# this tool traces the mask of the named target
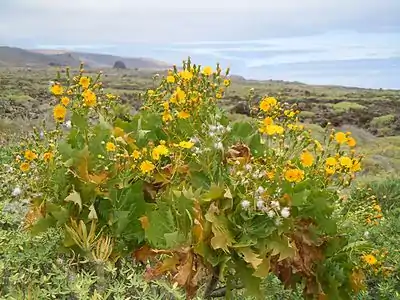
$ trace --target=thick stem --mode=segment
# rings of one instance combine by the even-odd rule
[[[227,293],[228,287],[226,286],[219,288],[213,290],[210,294],[210,298],[226,297],[226,291]],[[232,290],[241,289],[244,287],[244,286],[240,284],[236,285],[233,286],[229,288]]]
[[[204,293],[204,298],[207,300],[212,299],[211,293],[212,295],[212,293],[215,289],[219,281],[219,266],[217,266],[213,268],[213,273],[211,278],[208,284]]]

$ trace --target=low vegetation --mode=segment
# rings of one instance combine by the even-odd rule
[[[362,108],[348,101],[360,96],[349,94],[340,106],[321,99],[312,104],[303,99],[313,98],[313,91],[307,91],[299,102],[284,94],[276,98],[274,89],[263,96],[256,83],[248,83],[249,94],[240,98],[243,114],[231,114],[227,109],[236,95],[228,69],[194,66],[189,59],[179,71],[177,67],[165,74],[142,79],[144,92],[114,94],[109,91],[121,90],[133,77],[118,74],[119,81],[101,74],[87,74],[82,68],[74,74],[68,69],[54,77],[46,92],[38,88],[45,101],[25,100],[37,109],[37,122],[31,115],[25,117],[37,125],[34,129],[20,128],[19,135],[9,135],[17,129],[6,124],[13,122],[18,114],[10,100],[0,102],[5,111],[3,125],[9,132],[2,137],[0,184],[0,297],[6,299],[206,299],[217,297],[241,299],[400,299],[400,254],[398,249],[400,206],[399,156],[400,141],[398,136],[376,137],[367,126],[380,124],[393,125],[381,120],[369,121],[364,129],[354,126],[362,120],[337,124],[313,124],[322,114],[315,107],[324,107],[327,117],[357,115],[370,110],[369,102],[362,104]],[[376,91],[395,98],[396,92]],[[5,81],[11,87],[9,74]],[[337,97],[344,97],[337,89]]]

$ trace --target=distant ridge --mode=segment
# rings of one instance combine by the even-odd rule
[[[105,54],[100,54],[62,50],[30,50],[14,47],[0,46],[0,66],[7,67],[16,67],[29,66],[34,67],[57,66],[66,66],[77,67],[81,62],[85,63],[86,67],[99,68],[103,68],[112,67],[117,60],[123,61],[127,68],[132,69],[136,68],[145,69],[162,69],[170,67],[167,63],[149,58],[143,58],[123,57]]]

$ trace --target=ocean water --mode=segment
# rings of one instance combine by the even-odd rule
[[[244,76],[246,78],[264,80],[272,79],[290,81],[298,81],[311,84],[338,85],[371,88],[400,89],[400,32],[381,32],[375,33],[363,32],[328,32],[323,34],[304,36],[299,36],[252,40],[243,39],[235,41],[230,40],[210,41],[198,41],[187,43],[179,43],[163,44],[151,43],[103,45],[62,45],[57,47],[90,52],[106,53],[134,57],[148,57],[165,61],[172,64],[180,65],[181,61],[190,56],[194,62],[204,65],[214,65],[218,61],[222,67],[230,67],[232,74]],[[57,45],[47,45],[48,48],[55,48]]]

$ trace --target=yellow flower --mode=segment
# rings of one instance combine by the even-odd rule
[[[50,88],[52,89],[50,89],[53,94],[58,96],[63,94],[64,92],[64,91],[63,87],[59,84],[57,84],[59,83],[55,84]]]
[[[29,163],[25,162],[20,165],[20,170],[24,172],[25,172],[29,171],[30,167]]]
[[[357,172],[361,170],[361,162],[357,160],[354,160],[352,166],[350,170],[353,172]]]
[[[349,137],[347,141],[348,146],[351,147],[355,147],[356,145],[356,141],[353,137]]]
[[[274,123],[272,118],[271,117],[267,117],[263,120],[263,124],[266,126],[272,125]]]
[[[331,166],[327,165],[325,168],[325,172],[329,175],[333,175],[336,171],[336,170],[335,166]]]
[[[299,182],[303,180],[304,178],[304,171],[303,171],[299,169],[290,169],[286,171],[284,175],[286,180],[290,182]]]
[[[123,129],[119,127],[115,127],[113,130],[113,135],[117,137],[120,137],[124,135],[124,131]]]
[[[181,79],[182,78],[185,80],[191,80],[193,78],[193,74],[189,71],[187,70],[183,70],[185,71],[180,72]]]
[[[274,171],[270,171],[266,173],[267,176],[269,180],[270,180],[274,179],[275,175],[275,172]]]
[[[277,134],[279,135],[283,134],[284,130],[285,129],[281,126],[272,124],[273,125],[266,126],[261,129],[261,132],[266,133],[268,135],[273,135]]]
[[[347,141],[347,137],[345,133],[341,132],[339,132],[335,134],[335,139],[338,144],[342,144],[346,142]]]
[[[170,115],[169,111],[164,111],[162,115],[162,120],[165,122],[172,121],[172,118],[173,120],[171,113]]]
[[[140,166],[141,172],[144,174],[149,173],[155,169],[154,163],[153,165],[150,161],[146,160],[147,161],[142,162]]]
[[[226,87],[230,86],[230,82],[231,83],[229,79],[225,79],[224,82],[223,82]]]
[[[177,116],[178,116],[178,118],[182,119],[186,119],[190,117],[190,114],[189,113],[184,111],[180,111]]]
[[[164,110],[169,110],[170,108],[169,102],[168,101],[164,101],[166,102],[163,102],[163,105],[162,103]]]
[[[53,154],[51,152],[47,152],[43,154],[43,160],[47,162],[48,162],[53,158]]]
[[[159,145],[153,149],[152,154],[152,158],[155,160],[159,160],[160,156],[165,156],[169,154],[169,150],[168,149],[164,144],[161,144]]]
[[[339,158],[340,165],[344,167],[349,168],[349,169],[352,168],[353,164],[352,159],[350,157],[344,156]]]
[[[37,158],[37,154],[34,152],[30,150],[26,150],[24,156],[27,160],[31,161]]]
[[[156,161],[158,161],[160,158],[160,154],[154,149],[153,148],[152,155],[152,159]]]
[[[110,93],[107,93],[106,96],[107,99],[112,100],[116,98],[116,96]]]
[[[171,75],[167,76],[167,82],[170,83],[174,83],[175,81],[175,77]]]
[[[216,94],[216,98],[219,99],[221,99],[223,96],[221,92],[217,92]]]
[[[285,109],[284,114],[290,118],[293,118],[296,114],[296,112],[292,110],[286,110]]]
[[[202,73],[207,76],[210,76],[213,72],[212,68],[209,66],[205,66],[202,72]]]
[[[115,144],[111,142],[107,142],[106,146],[106,150],[109,152],[115,152],[116,148],[116,145]]]
[[[326,165],[329,166],[335,166],[337,165],[337,161],[336,158],[332,157],[328,157],[326,160]]]
[[[55,106],[53,110],[53,116],[56,122],[62,122],[66,119],[65,118],[67,112],[66,108],[62,105],[59,104]]]
[[[376,204],[373,206],[373,209],[379,212],[381,212],[381,208],[380,205]]]
[[[321,152],[322,150],[323,152],[323,148],[320,142],[316,140],[314,140],[314,142],[316,146],[317,151]]]
[[[369,255],[365,255],[362,257],[365,262],[370,265],[373,265],[377,263],[377,261],[376,257],[371,254],[367,254]]]
[[[131,156],[136,160],[140,158],[141,154],[138,150],[134,150]]]
[[[277,105],[277,100],[275,98],[271,97],[266,97],[260,102],[260,106],[259,106],[262,111],[267,112],[271,110],[271,109]]]
[[[189,149],[193,147],[194,145],[194,143],[187,141],[181,141],[179,144],[180,147],[182,148]]]
[[[89,107],[92,107],[96,105],[97,103],[97,97],[95,93],[89,89],[86,89],[82,94],[82,95],[84,98],[84,104]]]
[[[300,158],[301,160],[302,165],[305,167],[309,167],[313,165],[314,161],[314,156],[308,151],[306,151],[302,153]]]
[[[81,77],[79,83],[84,89],[88,89],[88,88],[90,84],[90,78],[86,77]]]
[[[67,97],[63,97],[61,98],[61,102],[64,106],[68,106],[69,102],[70,104],[70,99]]]
[[[178,87],[176,91],[176,97],[179,102],[183,103],[185,102],[186,94],[185,92]]]

